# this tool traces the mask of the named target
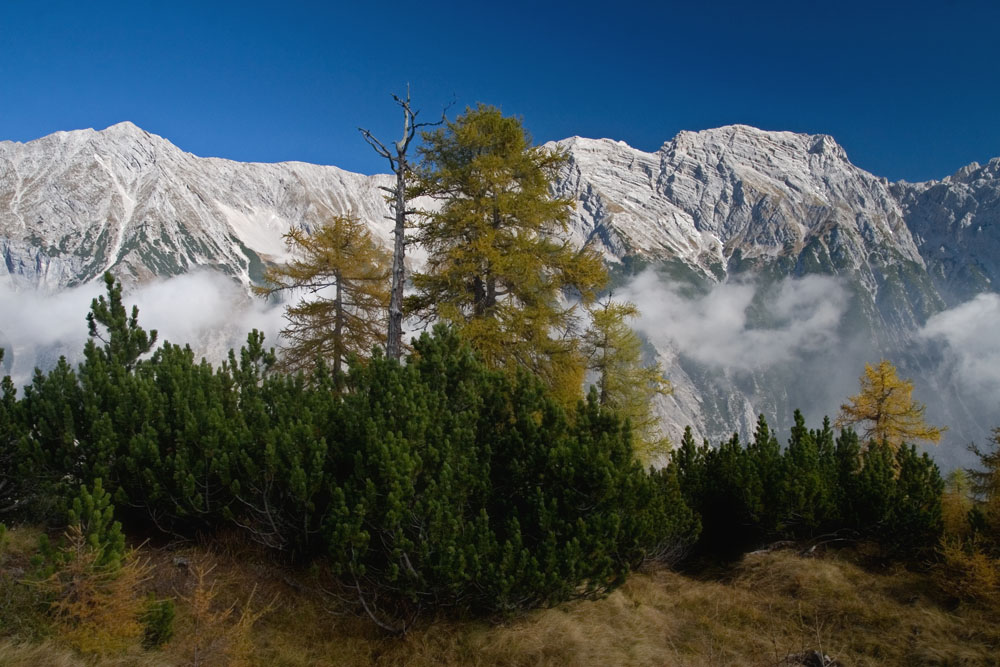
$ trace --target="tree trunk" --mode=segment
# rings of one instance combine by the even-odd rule
[[[490,276],[486,282],[486,295],[485,300],[486,310],[485,314],[491,317],[493,316],[497,300],[497,281],[494,276]]]
[[[487,291],[486,284],[481,277],[475,276],[472,281],[473,299],[473,317],[480,318],[485,316],[487,312]]]
[[[386,353],[388,358],[398,360],[402,351],[402,321],[403,317],[402,304],[405,278],[404,255],[405,251],[406,179],[406,151],[398,152],[396,168],[394,245]]]
[[[339,387],[342,368],[342,359],[344,350],[343,341],[343,325],[344,317],[343,294],[343,279],[338,270],[334,275],[336,284],[335,301],[334,305],[335,311],[335,317],[333,337],[334,343],[334,351],[333,372],[335,381]]]
[[[446,119],[443,111],[441,121],[433,123],[415,122],[418,112],[411,109],[409,87],[408,85],[405,99],[393,94],[393,98],[403,111],[404,124],[402,138],[393,146],[395,152],[377,139],[367,130],[359,128],[367,143],[373,147],[379,155],[389,160],[392,169],[396,176],[396,188],[390,191],[395,210],[394,221],[394,246],[386,347],[386,354],[388,358],[399,360],[402,354],[403,295],[405,280],[404,258],[405,254],[405,225],[407,209],[406,175],[408,170],[407,161],[407,151],[418,129],[442,124]]]

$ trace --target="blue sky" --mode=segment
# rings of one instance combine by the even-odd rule
[[[741,122],[768,129],[833,134],[857,165],[891,179],[923,180],[943,177],[965,164],[1000,155],[1000,2],[975,0],[888,2],[611,2],[537,3],[525,2],[251,2],[81,2],[6,0],[0,5],[0,139],[27,141],[55,131],[108,125],[127,119],[195,154],[251,161],[304,160],[373,174],[388,168],[361,139],[356,127],[366,126],[388,141],[398,137],[399,117],[389,95],[410,85],[416,105],[431,120],[453,99],[452,113],[481,100],[521,116],[538,142],[575,135],[616,138],[652,151],[679,132]]]

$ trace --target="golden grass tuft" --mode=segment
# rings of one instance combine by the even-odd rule
[[[8,561],[25,561],[28,555],[34,552],[37,547],[42,531],[36,527],[15,525],[15,526],[6,527],[0,540],[0,567],[8,567]]]
[[[92,657],[85,657],[54,639],[49,639],[41,642],[21,642],[0,640],[0,664],[4,667],[92,667],[97,664],[103,667],[174,667],[180,663],[168,660],[163,655],[135,650],[122,655],[104,657],[97,661]]]
[[[42,666],[53,667],[83,667],[87,663],[70,649],[49,641],[38,643],[21,643],[10,641],[0,641],[0,665],[7,667],[38,667]]]

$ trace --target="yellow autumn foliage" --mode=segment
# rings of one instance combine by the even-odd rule
[[[673,391],[659,364],[643,365],[642,360],[641,339],[628,325],[627,320],[638,317],[639,312],[634,303],[606,299],[589,309],[592,323],[582,338],[582,352],[587,360],[587,369],[595,374],[600,404],[613,409],[631,423],[636,453],[644,462],[649,463],[658,455],[664,455],[669,450],[669,440],[661,434],[659,420],[652,410],[652,400],[657,395],[668,395]]]
[[[145,602],[140,590],[149,573],[149,568],[139,560],[135,552],[127,553],[119,568],[100,563],[101,552],[89,546],[80,526],[71,526],[67,534],[68,546],[65,550],[70,558],[40,585],[54,597],[50,608],[59,636],[74,649],[84,655],[109,656],[123,653],[138,646],[145,631],[140,617],[145,609]]]
[[[268,269],[263,285],[254,289],[257,294],[265,297],[298,290],[305,294],[302,300],[287,307],[285,315],[288,324],[279,335],[286,341],[281,363],[288,371],[310,368],[318,358],[330,362],[335,375],[339,375],[343,365],[351,354],[366,356],[373,346],[384,344],[389,296],[389,256],[373,239],[366,225],[358,219],[349,216],[333,215],[312,229],[294,228],[283,237],[294,260]]]
[[[601,258],[587,247],[579,251],[566,236],[571,200],[550,196],[550,184],[566,161],[564,153],[533,145],[519,118],[506,117],[495,107],[479,105],[435,132],[425,134],[419,178],[419,191],[443,202],[439,210],[425,213],[416,238],[428,254],[425,271],[412,275],[415,294],[407,298],[407,309],[421,319],[450,322],[491,367],[509,370],[524,368],[541,377],[565,403],[572,404],[579,398],[584,362],[573,334],[576,307],[562,296],[568,290],[585,303],[593,299],[595,289],[607,281]]]
[[[903,442],[926,441],[938,443],[946,428],[933,426],[927,423],[924,416],[926,407],[912,397],[914,386],[911,381],[899,378],[895,365],[884,359],[876,366],[866,364],[864,373],[860,378],[861,392],[849,398],[847,403],[841,405],[841,412],[835,424],[839,427],[861,427],[859,434],[864,442],[886,442],[895,451]]]

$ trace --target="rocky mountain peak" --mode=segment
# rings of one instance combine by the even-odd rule
[[[812,156],[822,156],[839,162],[848,163],[846,152],[830,135],[812,135],[781,131],[768,131],[745,125],[736,124],[697,132],[683,131],[662,146],[659,151],[675,159],[681,155],[688,155],[693,158],[713,158],[719,161],[742,161],[749,157],[763,163],[769,162],[775,166],[779,166],[790,158],[798,160]]]
[[[1,142],[0,152],[0,277],[15,285],[58,287],[90,281],[113,267],[125,281],[141,281],[151,277],[181,274],[200,266],[215,267],[247,285],[261,272],[264,258],[284,256],[282,234],[295,224],[311,224],[330,214],[349,213],[370,221],[378,236],[385,234],[385,204],[378,186],[385,177],[351,174],[337,168],[298,163],[256,164],[197,157],[128,121],[98,131],[91,129],[56,133],[28,143]]]
[[[979,181],[984,181],[1000,179],[1000,158],[993,158],[985,165],[981,165],[977,162],[973,162],[960,168],[953,174],[943,179],[942,183],[952,183],[973,184]]]
[[[109,134],[138,135],[152,136],[150,133],[144,130],[129,120],[124,120],[109,126],[102,131],[103,132]]]
[[[967,183],[975,179],[975,177],[981,169],[981,165],[975,161],[960,168],[951,175],[944,178],[941,182],[948,183]]]
[[[640,151],[620,141],[573,137],[557,143],[569,157],[553,187],[554,194],[574,201],[568,240],[602,249],[609,262],[630,266],[653,265],[659,275],[690,283],[696,293],[709,293],[722,283],[826,275],[850,287],[853,328],[882,343],[906,346],[929,316],[940,308],[1000,286],[1000,160],[970,165],[951,177],[922,184],[891,184],[851,164],[843,148],[827,135],[764,131],[741,124],[695,132],[682,132],[653,152]],[[311,225],[335,214],[351,214],[369,222],[376,238],[389,245],[390,225],[382,186],[390,183],[388,175],[365,176],[330,167],[291,162],[266,164],[197,157],[127,121],[99,130],[59,132],[28,143],[0,142],[0,283],[15,287],[60,289],[94,280],[109,267],[128,283],[187,273],[200,267],[222,272],[246,287],[259,277],[266,262],[286,256],[282,236],[293,225]],[[678,348],[660,346],[656,351],[677,391],[664,404],[664,419],[675,426],[702,424],[701,435],[741,424],[751,431],[762,404],[782,391],[789,402],[797,396],[764,375],[715,374]],[[419,246],[409,256],[419,265]]]

